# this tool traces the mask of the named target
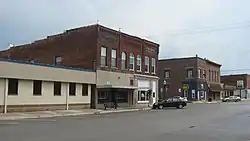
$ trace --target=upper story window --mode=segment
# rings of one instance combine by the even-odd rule
[[[203,70],[202,73],[203,76],[202,76],[205,80],[207,76],[206,75],[206,70]]]
[[[170,78],[170,70],[165,70],[164,73],[164,77],[166,78]]]
[[[220,82],[220,72],[217,72],[217,82]]]
[[[60,56],[55,56],[55,65],[60,65],[62,61],[62,57]]]
[[[135,62],[134,58],[134,54],[132,53],[130,53],[130,64],[129,69],[132,71],[134,71],[134,62]]]
[[[145,56],[145,72],[148,73],[149,73],[149,57],[147,56]]]
[[[152,74],[155,74],[156,72],[156,59],[154,58],[152,58]]]
[[[192,78],[193,76],[193,69],[187,69],[187,78]]]
[[[202,78],[201,73],[201,69],[198,69],[198,78]]]
[[[111,63],[112,67],[117,67],[117,53],[116,49],[112,49],[112,62]]]
[[[103,66],[107,66],[107,48],[105,47],[101,47],[101,65]]]
[[[121,60],[121,69],[124,70],[127,68],[127,64],[126,57],[127,59],[126,54],[125,52],[122,52],[122,53],[121,57],[122,55]]]
[[[211,71],[211,76],[212,74],[211,78],[211,81],[214,81],[214,71]]]
[[[214,82],[217,82],[217,73],[218,72],[214,71]]]
[[[139,71],[140,73],[141,69],[141,56],[139,55],[137,55],[137,71]]]
[[[209,70],[209,73],[208,80],[211,81],[211,70]]]

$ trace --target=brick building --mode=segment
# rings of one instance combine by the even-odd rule
[[[250,75],[248,74],[236,74],[234,75],[225,75],[221,76],[221,82],[225,84],[235,86],[236,88],[235,92],[234,90],[234,95],[237,95],[243,98],[250,98]],[[237,82],[238,80],[238,84],[237,86]],[[238,86],[241,85],[240,87]]]
[[[88,69],[92,70],[96,72],[96,93],[91,95],[91,104],[92,108],[103,107],[103,102],[110,103],[116,100],[119,104],[119,106],[132,106],[148,104],[150,100],[156,101],[158,93],[158,78],[156,74],[157,66],[158,62],[159,44],[133,36],[97,24],[84,27],[68,30],[65,32],[57,35],[49,36],[45,39],[39,40],[32,43],[13,47],[9,49],[0,52],[0,58],[5,58],[28,61],[31,63],[40,63],[51,64],[61,66],[65,66]],[[152,96],[150,97],[147,90],[152,90]]]
[[[214,99],[220,99],[220,94],[222,90],[220,83],[220,69],[221,65],[200,57],[196,56],[197,57],[165,59],[159,60],[159,65],[158,63],[159,68],[158,75],[160,77],[159,84],[160,89],[159,90],[159,97],[162,99],[169,97],[176,96],[182,96],[187,97],[189,101],[198,100],[207,100],[209,96]]]

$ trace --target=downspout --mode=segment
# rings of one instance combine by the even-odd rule
[[[4,113],[7,113],[7,105],[8,91],[8,80],[9,79],[5,78],[4,92]]]
[[[69,109],[68,97],[69,95],[69,83],[66,83],[66,110],[70,110]]]
[[[195,69],[197,70],[195,71],[196,73],[195,73],[195,82],[196,82],[196,95],[197,95],[197,100],[200,100],[200,96],[199,96],[198,87],[199,87],[199,81],[198,81],[198,72],[199,70],[198,69],[200,68],[198,67],[198,60],[199,58],[198,58],[198,55],[196,54],[196,68]],[[201,73],[201,72],[200,73]],[[201,75],[201,74],[200,75]]]

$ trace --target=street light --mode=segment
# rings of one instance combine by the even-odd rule
[[[163,97],[161,98],[165,99],[166,91],[167,91],[166,84],[167,84],[166,80],[163,80],[164,89],[163,92]]]

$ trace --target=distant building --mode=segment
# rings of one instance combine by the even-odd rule
[[[176,96],[182,96],[187,97],[190,101],[201,100],[206,100],[210,97],[217,100],[221,98],[221,94],[222,88],[220,82],[220,69],[221,65],[206,59],[201,58],[197,56],[195,57],[183,58],[179,58],[165,59],[159,60],[159,67],[158,76],[160,77],[159,84],[160,89],[159,90],[159,97],[162,99],[169,97]]]
[[[232,85],[224,84],[222,83],[223,90],[222,95],[223,98],[230,97],[228,96],[233,96],[237,91],[236,86]]]
[[[221,76],[221,82],[225,84],[235,86],[236,88],[236,92],[235,90],[234,95],[237,95],[243,98],[250,98],[250,75],[248,74],[236,74],[234,75],[225,75]]]
[[[134,36],[102,26],[98,24],[68,30],[63,33],[47,37],[47,38],[33,42],[34,43],[11,47],[11,48],[0,52],[0,58],[5,58],[26,61],[32,63],[41,63],[59,66],[66,66],[76,68],[88,69],[96,73],[95,81],[95,85],[92,86],[95,92],[91,94],[91,108],[103,108],[104,103],[106,103],[111,107],[114,102],[116,101],[120,107],[147,106],[152,101],[157,101],[158,95],[158,77],[156,73],[158,69],[158,62],[159,44]],[[148,93],[152,90],[151,94]],[[83,77],[80,74],[79,77]],[[87,77],[82,79],[88,79]]]

